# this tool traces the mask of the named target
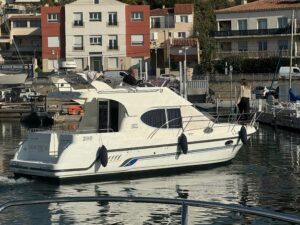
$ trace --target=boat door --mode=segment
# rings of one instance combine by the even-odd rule
[[[118,132],[119,128],[119,103],[115,101],[111,100],[107,100],[103,101],[99,101],[98,104],[98,128],[99,132]]]

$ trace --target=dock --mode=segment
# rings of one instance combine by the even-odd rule
[[[17,102],[13,103],[9,102],[1,102],[0,105],[0,120],[11,119],[19,119],[24,115],[29,114],[33,109],[33,105],[34,103],[36,108],[40,109],[44,110],[44,102],[34,102],[36,103],[28,102]],[[54,122],[58,123],[69,122],[79,122],[81,119],[81,115],[68,115],[64,106],[64,104],[68,104],[70,102],[58,101],[49,101],[46,107],[47,107],[47,111],[53,115]]]

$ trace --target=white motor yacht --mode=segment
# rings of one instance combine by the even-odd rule
[[[256,130],[253,119],[248,125],[241,125],[236,122],[232,123],[218,123],[199,111],[188,101],[166,87],[126,87],[112,88],[99,80],[92,83],[95,88],[86,91],[63,93],[64,98],[68,96],[82,103],[85,112],[76,131],[51,130],[34,130],[29,132],[27,139],[20,143],[18,150],[10,163],[10,169],[16,175],[36,177],[51,178],[62,182],[74,179],[97,178],[101,179],[111,178],[117,175],[129,179],[128,174],[142,174],[157,171],[215,164],[227,162],[234,158],[242,146]]]

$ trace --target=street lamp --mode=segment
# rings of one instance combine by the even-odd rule
[[[179,50],[179,53],[182,54],[183,52],[184,49],[184,62],[183,71],[184,71],[183,76],[183,80],[184,92],[184,96],[187,100],[187,64],[186,66],[187,62],[187,57],[186,55],[187,51],[189,48],[188,46],[184,46],[183,49],[183,50]]]
[[[155,73],[157,77],[157,47],[155,43]]]

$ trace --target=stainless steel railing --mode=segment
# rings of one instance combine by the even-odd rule
[[[142,197],[132,197],[110,196],[97,196],[99,197],[91,196],[84,197],[65,197],[42,199],[22,200],[10,201],[0,205],[0,213],[1,213],[10,207],[41,204],[57,203],[78,202],[95,202],[99,201],[118,202],[150,203],[158,204],[181,205],[181,224],[184,225],[188,224],[188,207],[190,206],[194,207],[215,208],[223,209],[236,212],[254,215],[291,223],[300,224],[300,217],[294,215],[283,213],[252,207],[248,207],[235,204],[225,204],[217,202],[201,201],[197,200],[179,199],[164,198]]]

